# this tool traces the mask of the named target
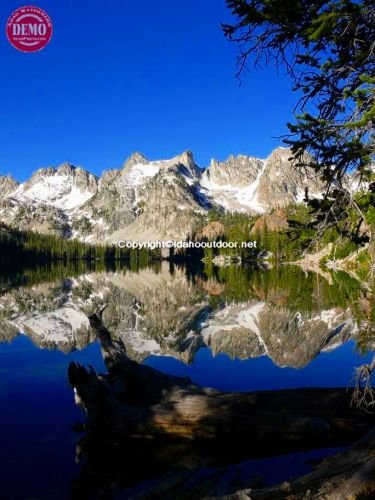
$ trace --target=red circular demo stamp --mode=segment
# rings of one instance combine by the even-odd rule
[[[45,11],[35,6],[25,6],[16,9],[9,17],[6,24],[6,32],[9,42],[17,49],[24,52],[36,52],[43,49],[49,42],[52,36],[53,28],[51,19]]]

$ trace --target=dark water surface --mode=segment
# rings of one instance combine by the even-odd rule
[[[359,366],[364,362],[370,362],[371,355],[360,355],[356,350],[354,341],[350,341],[330,352],[324,352],[319,355],[305,367],[301,369],[289,368],[280,368],[265,356],[259,358],[246,360],[232,359],[227,354],[212,355],[212,351],[208,348],[201,349],[197,354],[192,365],[188,366],[171,357],[151,356],[145,360],[146,364],[165,372],[180,376],[188,376],[195,382],[201,385],[215,388],[225,391],[241,391],[239,392],[310,387],[348,387],[351,383],[353,375],[353,367]]]
[[[343,275],[334,277],[306,274],[299,270],[286,268],[267,271],[245,268],[207,269],[199,273],[163,265],[156,268],[73,272],[69,269],[25,274],[26,279],[13,282],[5,275],[0,298],[0,430],[1,454],[0,462],[1,498],[12,499],[41,498],[69,498],[71,481],[79,475],[81,465],[75,462],[78,435],[72,430],[75,423],[84,421],[84,416],[75,405],[73,393],[67,381],[67,367],[72,360],[104,372],[100,350],[85,321],[85,315],[104,303],[109,304],[103,320],[114,336],[123,340],[133,358],[168,373],[186,375],[199,384],[227,391],[247,391],[304,387],[345,387],[351,385],[354,368],[371,358],[361,335],[361,312],[355,307],[362,293],[359,284]],[[264,484],[273,484],[311,470],[311,462],[337,450],[314,450],[304,453],[242,462],[236,468],[236,474],[261,476]],[[139,490],[139,484],[130,485],[126,497]],[[144,482],[154,480],[145,472]]]

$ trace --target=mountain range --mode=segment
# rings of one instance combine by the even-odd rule
[[[321,196],[323,187],[313,170],[302,173],[294,167],[290,149],[278,148],[265,160],[243,155],[231,156],[224,162],[212,160],[210,166],[204,169],[197,166],[191,152],[187,151],[169,160],[150,161],[140,153],[133,154],[124,164],[122,168],[105,171],[100,178],[79,167],[70,164],[39,169],[27,182],[19,183],[10,176],[0,176],[0,221],[17,228],[58,235],[67,238],[77,238],[89,242],[126,240],[131,241],[148,241],[168,239],[184,239],[193,232],[199,221],[205,220],[209,210],[214,208],[222,212],[240,212],[250,214],[260,214],[294,203],[302,203],[307,189],[310,196]]]

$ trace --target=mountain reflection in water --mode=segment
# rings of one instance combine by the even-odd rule
[[[31,495],[47,494],[54,498],[66,498],[69,483],[77,472],[73,452],[75,435],[69,429],[79,418],[70,389],[66,383],[66,369],[72,358],[104,369],[87,317],[107,303],[102,319],[114,338],[124,341],[129,357],[169,373],[190,376],[192,380],[202,385],[232,391],[242,391],[312,386],[327,387],[350,385],[353,369],[371,356],[363,352],[366,347],[363,330],[371,305],[359,283],[343,273],[335,273],[330,284],[323,276],[304,272],[296,267],[281,266],[266,271],[249,267],[205,268],[198,271],[163,263],[149,268],[79,269],[55,268],[23,272],[14,277],[3,274],[0,283],[0,352],[2,362],[0,392],[0,401],[6,410],[1,418],[2,432],[10,432],[3,448],[4,472],[8,477],[4,484],[5,494],[12,491],[11,498],[26,498]],[[28,445],[30,457],[22,459],[21,451],[28,441],[15,443],[16,436],[23,433],[33,436],[34,442]],[[281,481],[296,473],[292,458],[281,466],[286,474],[273,480]],[[16,485],[16,476],[10,471],[16,460],[27,485]],[[135,488],[133,483],[148,480],[147,471],[140,471],[127,486]],[[14,412],[23,412],[26,405],[30,408],[27,421],[14,418]],[[46,416],[56,419],[56,426],[40,427]],[[35,400],[40,404],[32,405],[34,390],[44,395],[44,407],[39,397]],[[60,467],[59,480],[54,481],[49,469]],[[265,484],[272,482],[265,472]],[[34,344],[26,343],[23,334]]]
[[[322,351],[332,350],[347,341],[358,337],[362,311],[356,306],[361,292],[358,284],[347,278],[330,286],[321,276],[303,273],[300,269],[283,267],[265,272],[246,268],[230,268],[218,269],[208,277],[204,274],[189,275],[184,268],[170,268],[166,263],[157,269],[146,268],[136,271],[94,272],[3,290],[0,299],[1,339],[9,340],[24,332],[39,348],[58,349],[66,353],[83,348],[95,340],[90,331],[87,316],[105,304],[104,323],[114,336],[123,340],[130,355],[139,362],[151,355],[169,355],[190,365],[200,348],[209,347],[214,355],[224,353],[233,358],[246,359],[267,356],[279,367],[303,368]]]

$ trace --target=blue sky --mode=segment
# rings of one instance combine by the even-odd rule
[[[222,160],[231,154],[248,154],[265,158],[280,142],[278,137],[286,131],[285,123],[290,119],[295,100],[289,78],[278,74],[273,67],[255,71],[251,67],[240,87],[235,77],[236,47],[224,38],[219,23],[232,20],[223,0],[193,0],[181,2],[174,0],[105,0],[37,0],[33,4],[45,9],[53,20],[54,34],[50,44],[42,51],[32,54],[20,53],[8,43],[5,33],[5,24],[10,12],[28,1],[6,0],[0,3],[0,50],[3,74],[0,95],[0,174],[10,174],[22,181],[39,167],[59,164],[65,161],[81,166],[97,174],[108,168],[119,167],[132,152],[140,151],[151,159],[168,158],[188,149],[192,150],[199,166],[206,166],[212,157]]]

